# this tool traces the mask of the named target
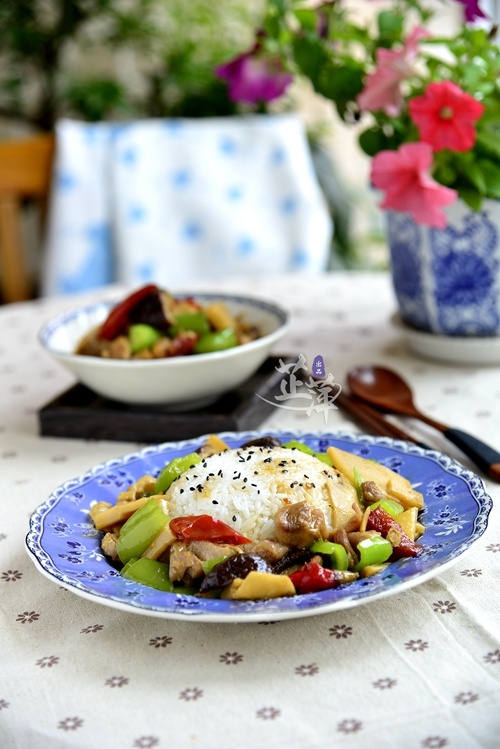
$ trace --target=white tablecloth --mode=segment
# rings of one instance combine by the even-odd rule
[[[219,624],[176,621],[126,613],[82,599],[40,575],[23,548],[30,514],[56,487],[101,462],[136,450],[135,444],[39,437],[37,410],[74,381],[40,349],[35,336],[43,320],[69,305],[67,297],[0,307],[0,384],[2,396],[0,423],[0,748],[5,749],[143,749],[150,748],[253,749],[257,747],[292,749],[366,749],[496,749],[500,743],[500,515],[494,505],[486,533],[451,569],[412,589],[369,604],[324,615],[267,624]],[[292,311],[292,327],[278,351],[300,352],[311,362],[320,353],[328,370],[341,384],[350,365],[383,362],[402,372],[414,385],[419,405],[431,415],[500,446],[500,383],[498,367],[449,366],[419,359],[407,352],[399,330],[389,322],[396,305],[387,275],[336,273],[308,281],[294,276],[258,281],[258,295],[276,299]],[[275,409],[261,429],[286,428],[325,431],[324,415]],[[472,467],[461,454],[430,429],[409,421],[405,424],[423,440]],[[329,412],[327,431],[361,431],[339,411]],[[211,283],[211,289],[255,292],[253,279]],[[485,482],[494,502],[500,501],[500,486]]]

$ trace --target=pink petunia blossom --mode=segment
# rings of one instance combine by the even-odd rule
[[[441,209],[457,200],[457,192],[439,184],[430,176],[433,154],[431,147],[427,143],[406,143],[396,151],[381,151],[372,159],[371,174],[372,185],[386,193],[380,208],[410,213],[416,222],[438,228],[445,228],[447,220]]]
[[[466,22],[473,22],[479,18],[488,18],[487,14],[484,13],[479,6],[478,0],[457,0],[460,4],[464,6],[464,14]]]
[[[357,98],[357,103],[362,110],[373,111],[381,110],[390,116],[397,116],[403,108],[404,102],[400,83],[412,75],[413,70],[410,64],[417,54],[420,39],[430,36],[429,32],[422,27],[418,26],[409,34],[401,50],[389,50],[381,48],[377,51],[377,68],[367,76],[365,88]]]
[[[429,144],[436,151],[447,149],[459,152],[465,152],[472,148],[476,139],[476,132],[474,124],[482,115],[485,109],[484,105],[468,94],[451,81],[443,81],[429,84],[424,94],[411,100],[409,104],[410,115],[419,130],[421,140]]]
[[[260,45],[256,44],[251,50],[216,68],[216,76],[229,82],[229,95],[232,101],[253,104],[272,101],[282,95],[293,79],[292,75],[284,72],[279,59],[264,56],[260,51]]]

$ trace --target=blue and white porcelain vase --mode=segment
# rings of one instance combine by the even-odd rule
[[[480,211],[474,212],[460,200],[445,209],[448,221],[444,230],[416,224],[410,215],[391,211],[387,212],[387,223],[393,283],[401,317],[404,322],[418,329],[448,336],[500,336],[500,201],[486,199]]]

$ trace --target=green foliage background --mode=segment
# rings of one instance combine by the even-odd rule
[[[103,0],[0,0],[0,116],[27,121],[40,130],[51,130],[58,117],[71,116],[90,121],[108,119],[165,116],[204,116],[233,114],[236,108],[226,95],[226,85],[213,76],[213,67],[249,47],[263,12],[261,0]]]

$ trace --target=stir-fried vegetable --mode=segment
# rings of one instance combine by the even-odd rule
[[[297,592],[303,594],[316,592],[333,588],[346,583],[352,582],[357,578],[357,574],[350,572],[326,568],[319,565],[318,563],[311,562],[304,565],[301,569],[296,572],[291,574],[290,578]]]
[[[181,481],[187,472],[210,474],[210,456],[231,453],[228,445],[215,435],[210,435],[198,450],[172,459],[156,477],[144,477],[120,496],[115,507],[101,501],[90,510],[96,528],[107,531],[102,544],[103,550],[123,565],[121,574],[128,579],[168,593],[182,592],[193,595],[218,596],[236,600],[313,593],[352,583],[359,577],[375,574],[397,560],[418,555],[422,547],[415,541],[424,529],[418,521],[418,504],[424,503],[403,476],[393,480],[393,472],[383,466],[356,461],[352,456],[329,448],[326,454],[316,453],[296,440],[283,446],[274,436],[254,439],[235,451],[235,478],[251,454],[240,451],[260,451],[269,456],[279,449],[279,470],[286,475],[289,467],[298,463],[295,450],[303,452],[309,469],[318,459],[318,476],[333,478],[332,469],[341,484],[348,482],[354,501],[359,490],[364,500],[377,500],[354,506],[350,517],[343,516],[343,524],[329,531],[322,511],[303,500],[294,502],[287,498],[274,516],[275,534],[257,543],[220,518],[208,513],[169,516],[174,482]],[[397,487],[398,501],[387,495],[380,485]],[[315,485],[309,481],[300,485],[303,497]],[[351,471],[351,480],[339,472],[342,463]],[[290,458],[283,459],[283,448],[290,451]],[[198,484],[192,490],[196,496],[203,486]],[[369,481],[361,481],[361,471],[369,477]],[[380,484],[373,481],[373,476],[381,477]]]
[[[141,557],[156,537],[163,529],[168,519],[164,502],[157,497],[153,497],[127,520],[121,530],[116,546],[118,557],[123,564],[131,559]]]
[[[160,473],[154,487],[154,494],[158,494],[165,493],[169,488],[175,479],[177,478],[189,468],[200,462],[201,458],[199,454],[195,453],[189,453],[189,454],[172,459]]]
[[[107,318],[101,326],[99,330],[99,334],[101,338],[110,340],[114,338],[125,330],[129,322],[131,312],[137,305],[140,301],[149,295],[157,293],[158,289],[154,284],[148,284],[137,290],[113,308]]]
[[[212,303],[205,308],[193,298],[177,298],[154,284],[148,284],[135,291],[113,307],[105,321],[81,340],[76,350],[77,354],[119,359],[139,358],[152,359],[195,354],[206,354],[224,350],[244,344],[260,336],[260,332],[256,326],[235,316],[223,302]]]
[[[189,516],[177,517],[170,521],[170,529],[176,536],[184,541],[207,540],[211,541],[215,543],[234,544],[238,545],[250,543],[250,540],[217,518],[207,515],[200,515],[196,516]]]

